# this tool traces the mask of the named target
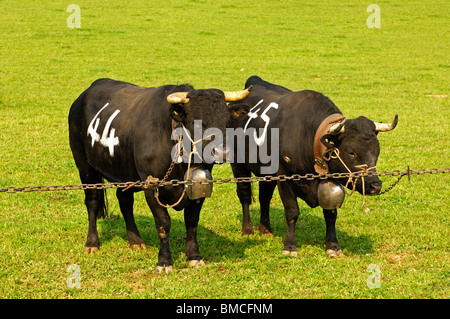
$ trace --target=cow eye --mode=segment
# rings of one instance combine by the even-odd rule
[[[350,152],[347,154],[349,159],[355,159],[356,158],[356,154],[354,152]]]

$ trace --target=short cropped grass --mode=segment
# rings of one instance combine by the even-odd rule
[[[108,77],[144,86],[189,83],[198,88],[242,89],[247,78],[253,74],[295,90],[310,89],[325,93],[350,119],[362,115],[376,121],[389,122],[399,113],[399,125],[394,131],[378,135],[382,147],[377,170],[448,167],[450,109],[448,100],[449,78],[449,9],[447,1],[418,2],[380,1],[381,28],[369,29],[366,24],[368,1],[299,2],[262,0],[258,1],[75,1],[81,7],[81,28],[67,28],[67,1],[0,1],[0,187],[30,185],[77,184],[79,180],[68,143],[67,117],[71,102],[97,78]],[[403,178],[399,185],[386,195],[366,198],[371,213],[363,213],[360,194],[348,197],[338,215],[337,234],[344,252],[342,258],[328,259],[324,250],[325,225],[320,208],[312,209],[299,200],[301,211],[296,230],[299,250],[297,259],[281,255],[286,226],[282,204],[277,194],[273,197],[271,213],[274,237],[241,236],[241,209],[233,184],[215,185],[212,197],[206,200],[200,219],[198,239],[206,265],[199,269],[189,269],[184,254],[185,229],[182,212],[170,211],[172,219],[171,244],[175,271],[168,276],[155,274],[159,242],[151,214],[141,193],[136,195],[135,218],[148,248],[144,251],[132,251],[128,248],[124,223],[112,190],[108,194],[112,218],[99,221],[101,248],[95,255],[82,253],[88,226],[82,191],[10,194],[0,193],[0,298],[449,298],[449,176],[441,174]],[[80,288],[69,288],[67,267],[72,264],[79,265],[81,272]],[[370,264],[376,264],[381,272],[379,288],[370,289],[367,284]],[[214,167],[213,177],[232,177],[229,164]],[[253,224],[258,225],[259,206],[256,202],[251,209]],[[396,178],[384,177],[383,182],[389,186]]]

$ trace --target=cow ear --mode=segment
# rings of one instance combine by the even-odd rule
[[[338,135],[326,134],[320,138],[320,141],[328,148],[332,148],[337,147],[337,143]]]
[[[184,120],[186,117],[186,113],[182,104],[172,104],[170,108],[170,112],[171,116],[175,121],[180,122],[184,121]]]
[[[247,115],[250,109],[250,108],[248,105],[244,104],[232,104],[234,105],[229,105],[229,111],[231,115],[232,119],[236,120],[239,119],[243,118],[246,114]]]

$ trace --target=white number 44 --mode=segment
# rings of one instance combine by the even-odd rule
[[[116,110],[109,118],[104,128],[102,135],[98,134],[97,131],[100,121],[99,115],[110,103],[106,103],[97,113],[91,121],[88,128],[87,133],[88,137],[90,135],[92,139],[91,142],[91,146],[94,147],[95,142],[100,142],[100,144],[109,149],[110,156],[114,156],[114,147],[119,145],[119,139],[115,135],[115,129],[111,128],[111,124],[114,119],[120,112],[120,110]]]

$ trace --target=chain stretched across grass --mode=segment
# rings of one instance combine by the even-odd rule
[[[190,180],[181,181],[176,179],[167,181],[157,179],[150,176],[146,181],[130,182],[99,183],[93,184],[52,185],[38,186],[32,186],[12,187],[0,188],[0,193],[36,192],[41,191],[64,191],[75,190],[98,189],[113,189],[135,187],[145,189],[156,186],[176,186],[183,185],[190,186],[197,183],[206,184],[212,183],[217,184],[251,182],[289,181],[311,180],[318,179],[336,179],[352,177],[379,176],[398,176],[398,180],[391,186],[378,195],[386,193],[396,186],[403,176],[420,175],[431,174],[450,173],[450,168],[444,168],[440,169],[436,168],[411,170],[408,165],[408,170],[379,171],[379,172],[374,171],[321,174],[305,174],[307,175],[294,174],[290,176],[283,175],[273,176],[262,176],[222,178],[216,178],[209,180],[194,181]]]

